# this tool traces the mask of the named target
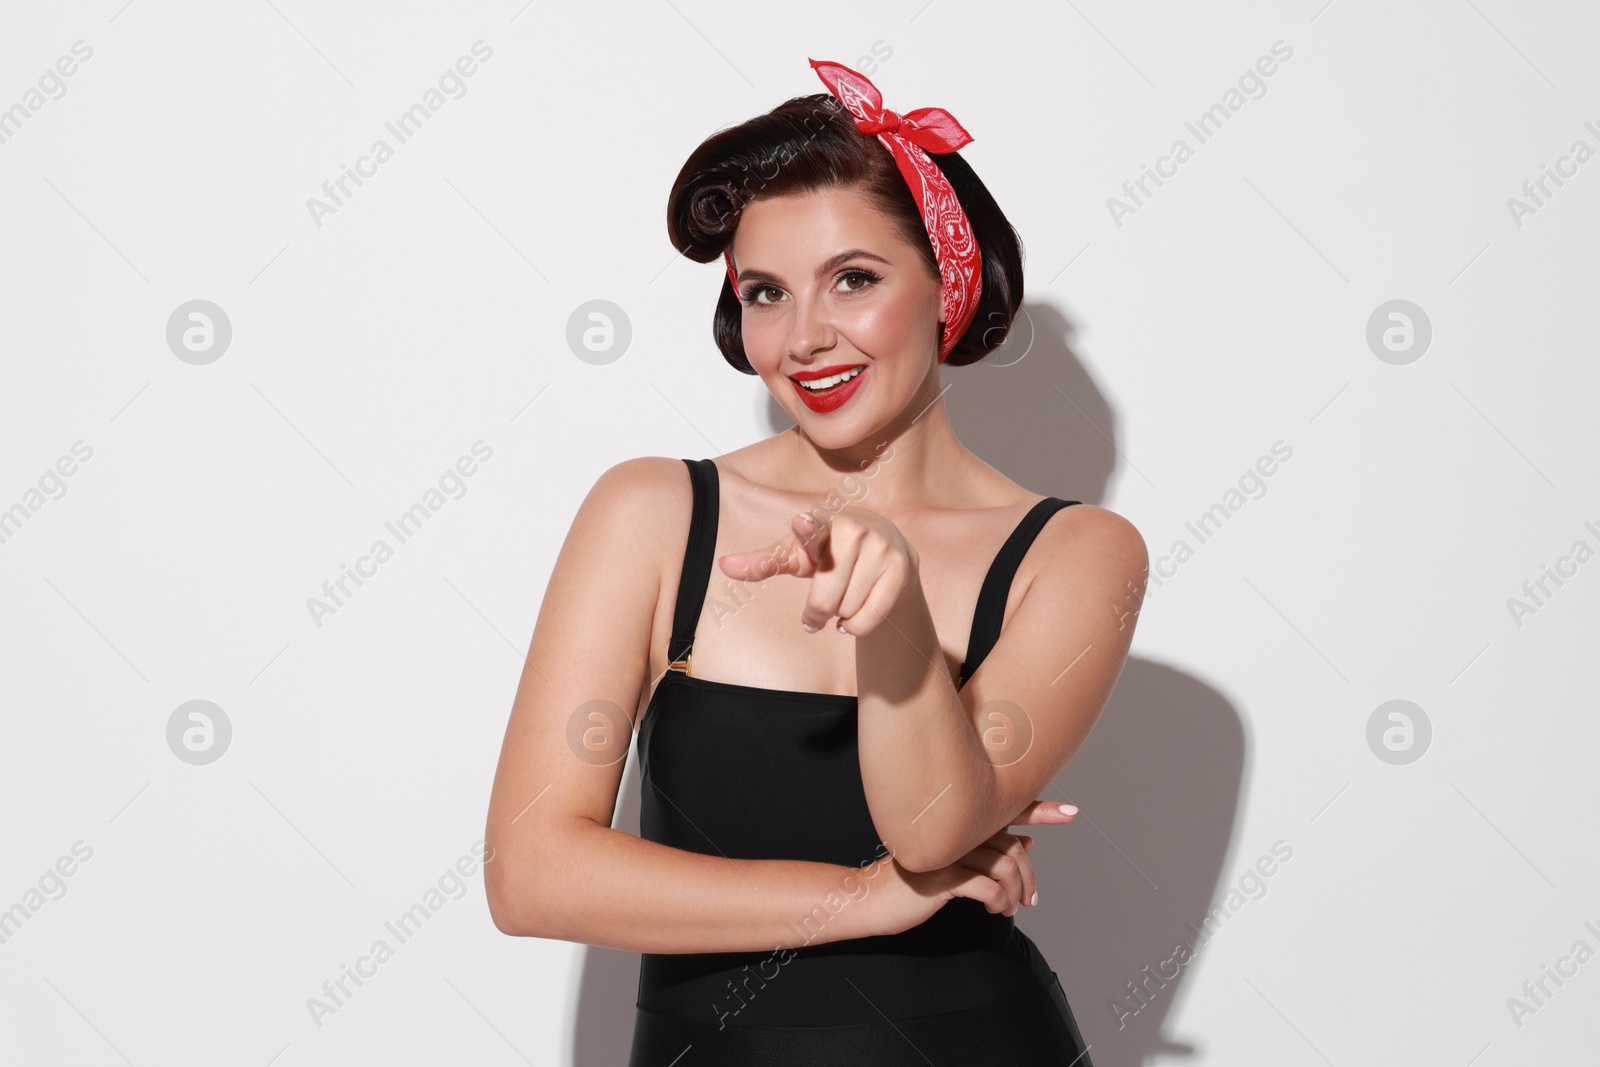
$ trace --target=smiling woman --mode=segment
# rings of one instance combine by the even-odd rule
[[[727,363],[760,379],[796,426],[715,459],[638,458],[606,470],[580,508],[552,572],[514,703],[490,803],[487,838],[497,858],[485,873],[491,913],[499,930],[642,953],[630,1066],[985,1063],[1093,1065],[1057,974],[1014,917],[1040,900],[1027,837],[1009,827],[1071,823],[1077,808],[1041,800],[1098,719],[1126,659],[1144,586],[1147,557],[1139,532],[1112,511],[1023,489],[958,441],[942,401],[941,368],[975,363],[1002,342],[1022,299],[1021,242],[957,149],[971,137],[943,110],[887,111],[872,83],[843,66],[812,60],[829,93],[798,98],[710,138],[692,153],[668,197],[668,233],[688,258],[727,264],[712,334]],[[615,729],[620,708],[633,708],[642,785],[638,837],[610,827],[632,731]],[[714,566],[748,590],[731,612],[711,590]]]

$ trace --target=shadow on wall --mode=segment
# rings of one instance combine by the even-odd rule
[[[1070,825],[1033,827],[1040,906],[1019,912],[1018,923],[1057,972],[1096,1067],[1146,1067],[1156,1056],[1192,1053],[1192,1044],[1164,1035],[1167,1014],[1192,974],[1207,964],[1206,940],[1221,933],[1211,908],[1226,892],[1220,885],[1242,786],[1246,745],[1238,712],[1211,687],[1166,665],[1130,656],[1107,708],[1083,748],[1043,797],[1076,803],[1081,815]],[[1019,484],[1033,491],[1094,504],[1104,502],[1108,480],[1123,460],[1115,447],[1115,414],[1071,349],[1072,324],[1053,306],[1029,303],[1005,346],[978,365],[944,370],[945,399],[953,425],[966,447]],[[574,1067],[610,1067],[628,1062],[640,963],[638,954],[588,947],[577,992],[571,1046]],[[640,783],[632,751],[614,826],[637,835]],[[773,433],[792,425],[776,401],[768,401]],[[1186,962],[1173,956],[1180,941],[1194,954]]]

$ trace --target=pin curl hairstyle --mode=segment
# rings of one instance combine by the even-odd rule
[[[712,134],[693,151],[675,179],[668,200],[667,221],[670,241],[686,258],[703,263],[718,260],[731,244],[745,207],[759,199],[839,188],[854,189],[886,215],[899,234],[917,249],[929,275],[937,284],[941,281],[937,261],[918,206],[891,154],[876,137],[859,132],[850,113],[827,92],[791,98],[769,112]],[[928,154],[950,183],[967,216],[982,256],[982,292],[973,319],[944,362],[960,367],[977,362],[1003,343],[1022,301],[1024,288],[1021,239],[981,180],[958,152]],[[742,338],[742,303],[725,271],[713,321],[713,338],[727,362],[742,373],[755,374],[746,356]]]

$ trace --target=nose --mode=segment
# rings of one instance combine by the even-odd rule
[[[788,354],[794,359],[804,362],[813,358],[816,353],[831,349],[836,344],[836,331],[823,301],[810,296],[791,298],[792,313],[787,341]]]

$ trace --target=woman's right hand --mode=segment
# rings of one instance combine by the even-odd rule
[[[878,934],[896,934],[921,924],[956,896],[980,901],[991,914],[1011,915],[1035,898],[1035,877],[1029,854],[1034,838],[1000,831],[949,866],[926,872],[908,871],[891,858],[886,860],[890,881],[877,887],[873,924]]]

